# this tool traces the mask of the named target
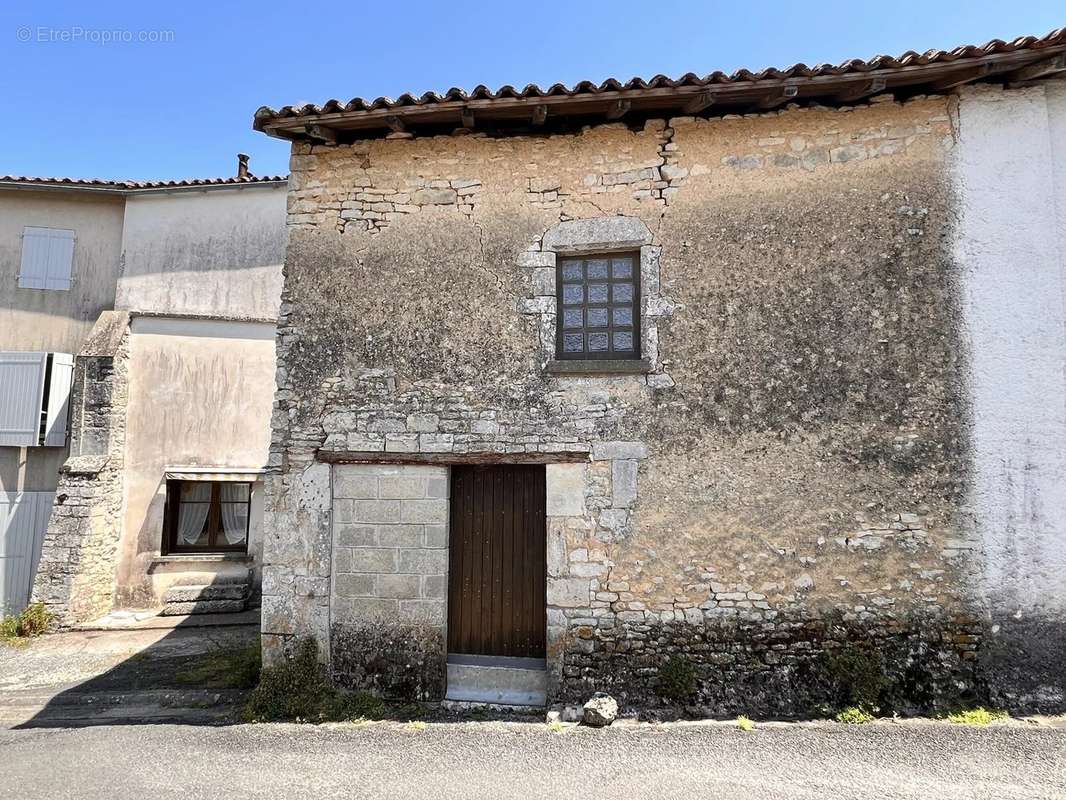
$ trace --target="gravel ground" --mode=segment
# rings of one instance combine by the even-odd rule
[[[749,734],[725,724],[622,725],[599,731],[577,727],[555,734],[541,723],[432,723],[421,729],[394,722],[357,726],[246,725],[227,727],[158,725],[0,731],[0,795],[22,798],[214,798],[218,797],[295,798],[513,798],[589,796],[626,798],[719,797],[735,800],[778,798],[933,798],[1062,799],[1066,794],[1066,730],[1017,723],[978,729],[940,723],[878,724],[850,727],[829,723],[761,726]]]

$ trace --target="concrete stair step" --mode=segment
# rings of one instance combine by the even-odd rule
[[[187,602],[167,602],[160,613],[161,616],[233,613],[244,611],[247,605],[247,600],[207,600]]]
[[[447,668],[448,685],[446,699],[452,701],[518,706],[531,706],[542,707],[546,704],[547,684],[547,674],[544,668],[505,666],[506,660],[501,659],[499,664],[448,663]]]
[[[199,585],[178,585],[170,587],[164,594],[164,602],[189,602],[219,600],[244,600],[249,595],[249,585],[245,583],[225,583],[221,584]]]

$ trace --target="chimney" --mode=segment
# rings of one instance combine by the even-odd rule
[[[249,155],[244,153],[238,153],[238,158],[237,179],[246,179],[252,176],[249,170]]]

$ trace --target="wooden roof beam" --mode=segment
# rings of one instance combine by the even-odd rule
[[[881,93],[885,90],[887,83],[886,78],[878,76],[866,81],[856,84],[852,87],[843,90],[834,96],[834,99],[841,102],[852,102]]]
[[[624,115],[630,111],[631,107],[631,101],[626,99],[620,99],[613,102],[606,113],[606,119],[613,120],[621,119]]]
[[[691,98],[682,108],[682,114],[687,115],[692,115],[700,112],[713,105],[715,101],[714,93],[708,91],[703,91]]]
[[[385,122],[392,131],[396,133],[402,133],[407,131],[406,125],[402,119],[398,116],[393,115],[385,117]]]
[[[777,107],[795,99],[798,94],[798,86],[792,85],[784,85],[777,89],[773,90],[761,100],[755,104],[754,109],[759,110],[769,110]]]
[[[1036,62],[1008,73],[1004,76],[1007,83],[1023,83],[1049,77],[1066,71],[1066,53],[1061,53],[1053,57]]]
[[[331,127],[320,124],[307,124],[304,129],[306,136],[316,142],[328,144],[337,144],[337,131]]]
[[[463,107],[461,110],[461,117],[462,127],[469,130],[473,130],[475,126],[475,116],[473,110],[467,107]]]
[[[961,71],[956,71],[928,85],[928,91],[935,93],[945,92],[988,76],[995,71],[994,65],[990,63],[983,63],[969,69]]]
[[[532,124],[536,126],[540,126],[544,125],[548,114],[548,106],[541,104],[534,107],[532,117]]]

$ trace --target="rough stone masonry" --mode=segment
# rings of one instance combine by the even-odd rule
[[[626,707],[671,703],[713,713],[803,713],[839,699],[867,659],[884,675],[880,701],[899,709],[933,709],[975,699],[1021,707],[1062,706],[1063,680],[1050,664],[1064,649],[1061,619],[1052,623],[1049,657],[1028,671],[1026,686],[1001,679],[1003,610],[989,606],[979,586],[984,559],[967,506],[971,465],[959,271],[952,247],[956,208],[950,161],[959,139],[951,97],[919,97],[902,104],[884,96],[854,108],[792,107],[773,113],[606,124],[554,135],[393,137],[341,145],[293,144],[288,253],[280,321],[263,592],[266,655],[274,659],[300,636],[313,636],[346,683],[388,689],[392,662],[350,664],[365,641],[337,631],[373,617],[429,665],[413,681],[416,695],[433,696],[446,568],[446,466],[416,467],[411,476],[384,465],[330,465],[343,453],[548,462],[548,664],[552,699],[577,700],[608,690]],[[640,250],[643,319],[640,370],[578,376],[552,370],[556,325],[555,270],[560,254],[625,249]]]

